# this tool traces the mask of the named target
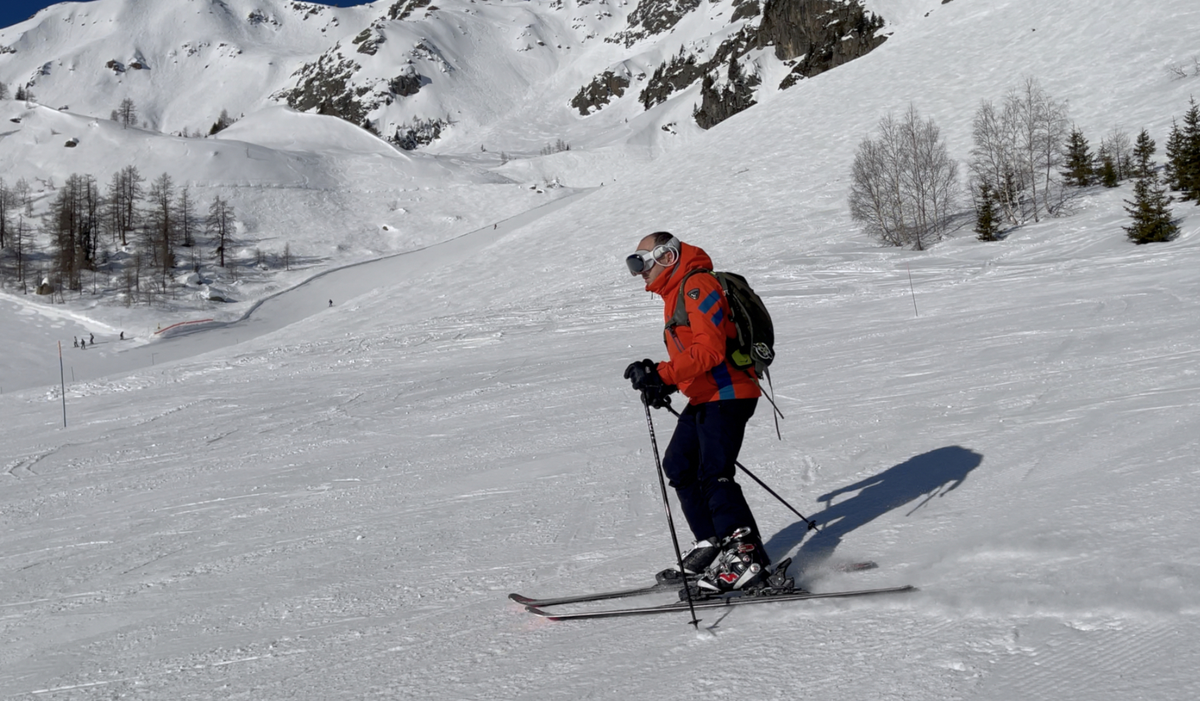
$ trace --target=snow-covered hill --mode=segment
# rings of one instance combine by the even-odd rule
[[[649,0],[639,5],[584,2],[383,2],[343,9],[287,0],[98,0],[52,6],[19,24],[0,30],[0,81],[12,96],[33,96],[1,104],[0,169],[7,184],[29,183],[39,217],[70,175],[91,176],[102,191],[121,169],[134,165],[147,182],[165,173],[177,188],[187,187],[202,209],[217,196],[231,203],[238,217],[238,260],[300,258],[311,272],[445,240],[536,207],[572,188],[598,187],[699,136],[703,131],[691,114],[698,105],[709,110],[708,123],[728,113],[721,90],[738,90],[736,103],[771,100],[794,62],[783,59],[798,40],[851,46],[878,41],[857,0],[803,0],[799,4],[823,15],[819,30],[757,11],[757,3],[710,4]],[[240,289],[221,298],[251,303],[297,279],[273,266],[246,274],[214,266],[216,244],[205,240],[179,260],[186,270]],[[130,301],[121,290],[126,268],[89,264],[96,306]],[[174,284],[170,294],[201,301],[177,308],[180,315],[238,318],[247,306],[211,306],[206,290]],[[819,66],[806,59],[794,67],[815,73],[868,49],[835,50]],[[703,75],[723,75],[738,58],[745,81],[720,80],[704,94]],[[138,322],[119,310],[107,309],[102,320],[115,328]],[[104,245],[100,258],[113,261],[133,254]],[[226,113],[237,122],[214,136],[208,134]],[[113,118],[125,100],[134,106],[133,120]],[[45,233],[32,242],[44,251],[54,248]]]
[[[914,105],[940,125],[956,158],[966,158],[974,109],[1031,76],[1070,107],[1070,118],[1089,135],[1146,127],[1161,146],[1200,78],[1170,70],[1196,60],[1194,3],[873,0],[869,7],[890,20],[891,38],[868,56],[800,83],[635,169],[624,159],[599,186],[492,228],[496,206],[523,212],[547,196],[509,182],[469,189],[461,216],[488,223],[444,245],[314,279],[239,323],[143,345],[98,328],[96,348],[66,351],[68,428],[52,381],[0,394],[0,695],[17,698],[446,699],[704,698],[748,694],[769,699],[1193,699],[1199,692],[1197,490],[1200,220],[1193,204],[1175,204],[1183,235],[1171,243],[1135,247],[1124,239],[1123,188],[1082,190],[1066,216],[1027,226],[990,245],[963,234],[922,253],[877,248],[851,225],[845,201],[853,150],[882,114]],[[630,360],[660,355],[658,307],[624,271],[620,260],[642,234],[664,227],[709,250],[721,267],[744,272],[766,297],[780,329],[774,382],[785,416],[781,443],[764,412],[753,421],[742,461],[826,530],[815,537],[754,484],[746,487],[775,557],[796,556],[802,584],[816,591],[913,582],[921,591],[899,598],[758,607],[705,616],[700,635],[681,616],[557,625],[534,619],[505,599],[507,592],[555,593],[639,583],[672,559],[642,409],[619,375]],[[260,153],[270,167],[332,151],[331,163],[375,163],[399,173],[426,165],[489,173],[477,151],[400,161],[349,135],[291,141],[249,117],[224,139],[193,141],[228,156]],[[57,323],[64,338],[88,331],[86,315],[49,320],[20,299],[0,305],[6,344]],[[377,217],[319,203],[288,211],[313,246],[335,210],[354,226]],[[142,367],[70,383],[70,369],[83,355],[150,358]],[[58,379],[54,352],[39,347],[16,372]],[[54,129],[89,120],[39,107],[21,126]],[[834,559],[876,559],[879,570],[844,575],[820,564],[829,548]],[[537,161],[605,162],[611,153],[575,149]],[[370,175],[296,168],[366,189]],[[202,356],[152,355],[193,340]],[[280,114],[302,133],[316,115]],[[326,289],[361,290],[329,307]],[[254,328],[286,317],[290,324],[258,336]],[[656,415],[661,447],[671,423]],[[207,334],[235,336],[214,348]]]

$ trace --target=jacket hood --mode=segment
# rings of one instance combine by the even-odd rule
[[[676,295],[682,280],[690,271],[700,269],[712,270],[712,260],[703,249],[681,242],[680,247],[680,261],[670,269],[662,274],[645,288],[649,292],[656,293],[665,299],[670,296]]]

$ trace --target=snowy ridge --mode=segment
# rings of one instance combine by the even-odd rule
[[[352,270],[367,289],[342,299],[313,279],[261,319],[290,322],[257,336],[254,317],[216,333],[246,333],[194,356],[165,357],[67,385],[70,426],[62,430],[56,361],[12,346],[38,384],[0,394],[5,439],[0,450],[0,696],[271,699],[412,698],[450,699],[709,698],[747,689],[766,699],[1193,699],[1200,691],[1197,502],[1200,208],[1177,202],[1182,235],[1171,243],[1134,247],[1123,238],[1125,187],[1080,191],[1067,216],[1020,228],[993,245],[963,233],[923,253],[878,248],[852,227],[845,186],[855,146],[884,113],[914,105],[940,125],[956,158],[966,158],[973,110],[1030,75],[1069,106],[1071,119],[1093,138],[1112,128],[1147,129],[1160,145],[1200,80],[1173,78],[1167,66],[1192,64],[1195,3],[871,0],[870,6],[894,23],[891,38],[870,55],[798,85],[643,165],[585,148],[504,168],[550,168],[557,158],[600,166],[603,187],[540,194],[509,181],[462,194],[463,236],[427,249],[404,270],[368,262]],[[636,585],[671,559],[641,407],[619,376],[630,360],[661,356],[659,307],[623,272],[620,260],[641,234],[661,227],[706,248],[721,267],[743,272],[765,296],[780,328],[774,382],[786,419],[778,442],[763,411],[751,424],[742,461],[826,530],[816,539],[753,484],[745,486],[774,557],[795,556],[801,584],[816,591],[915,584],[921,591],[901,598],[756,607],[705,617],[697,636],[681,616],[565,625],[536,620],[503,597],[509,590],[535,593]],[[5,299],[4,337],[41,342],[40,328],[68,338],[87,326]],[[316,243],[336,211],[346,227],[378,226],[377,209],[302,207],[281,203]],[[153,343],[125,349],[98,327],[97,348],[66,353],[67,364],[157,352]],[[878,560],[878,570],[844,575],[820,564],[829,548],[835,557]],[[474,152],[407,161],[485,173]],[[355,160],[392,164],[363,143],[338,136]],[[262,129],[278,162],[306,150]],[[366,189],[371,177],[346,168],[347,183]],[[492,228],[500,206],[524,213]],[[654,417],[661,444],[671,432],[665,414]],[[203,145],[234,149],[236,132]]]
[[[765,78],[754,99],[767,102],[780,91],[781,79],[802,56],[777,56],[778,37],[816,41],[821,20],[802,26],[787,14],[774,18],[773,38],[755,47],[754,30],[765,20],[756,0],[722,0],[712,3],[605,0],[535,0],[528,2],[453,0],[438,3],[384,0],[343,10],[294,0],[98,0],[57,5],[23,23],[0,30],[0,81],[29,88],[42,103],[104,118],[124,97],[135,100],[148,127],[171,134],[207,133],[223,109],[236,116],[284,102],[298,109],[338,115],[389,139],[420,122],[436,121],[447,128],[432,149],[457,152],[486,148],[531,154],[557,139],[588,148],[625,144],[630,138],[649,139],[656,148],[672,148],[680,131],[697,132],[691,113],[700,100],[700,73],[665,92],[648,77],[669,59],[684,54],[701,63],[725,55],[707,71],[723,77],[733,36],[749,31],[750,45],[735,50],[749,73]],[[571,104],[583,89],[608,72],[620,75],[629,87],[598,98],[584,116]],[[859,6],[860,0],[791,0],[813,15]],[[649,88],[660,96],[651,110],[642,107],[640,94]],[[837,35],[819,39],[837,45]]]

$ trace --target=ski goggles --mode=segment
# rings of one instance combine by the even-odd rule
[[[679,258],[679,241],[673,237],[665,244],[656,246],[651,250],[639,250],[626,257],[626,263],[631,275],[639,275],[651,269],[655,263],[666,266],[676,263]],[[674,254],[674,259],[668,262],[663,262],[668,258],[668,254]]]

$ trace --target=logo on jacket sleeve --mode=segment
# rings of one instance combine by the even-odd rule
[[[687,292],[687,296],[693,300],[699,300],[700,292],[699,288],[695,288]]]

